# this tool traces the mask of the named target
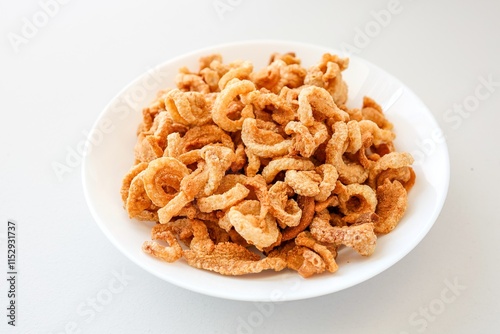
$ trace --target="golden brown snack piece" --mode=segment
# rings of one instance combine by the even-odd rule
[[[374,212],[366,212],[356,215],[351,215],[347,216],[339,217],[341,221],[338,221],[334,214],[330,214],[330,220],[335,222],[334,226],[344,226],[359,225],[368,223],[372,223],[376,226],[380,220],[378,215]],[[376,233],[376,227],[375,231]]]
[[[392,182],[387,178],[384,183],[377,188],[377,198],[379,203],[376,212],[379,217],[379,221],[375,225],[375,233],[388,233],[395,228],[405,213],[407,205],[407,192],[400,182],[396,180]]]
[[[365,256],[372,254],[376,244],[376,233],[388,233],[395,228],[404,215],[408,200],[407,194],[415,183],[416,175],[411,166],[413,159],[410,154],[396,151],[393,128],[379,104],[366,96],[360,109],[347,107],[347,86],[341,75],[348,66],[349,60],[325,53],[318,63],[306,69],[294,53],[271,54],[269,65],[256,71],[250,61],[241,60],[225,63],[219,53],[199,58],[199,70],[180,69],[175,81],[176,87],[161,90],[150,104],[142,110],[142,121],[137,131],[137,141],[134,148],[135,164],[124,176],[120,192],[126,210],[131,218],[159,222],[152,229],[152,241],[144,242],[143,251],[171,263],[182,256],[191,266],[228,275],[240,275],[270,269],[278,271],[288,267],[304,277],[337,270],[337,248],[344,245]],[[189,249],[181,250],[179,240]]]
[[[251,192],[246,187],[240,184],[236,184],[234,187],[222,194],[218,195],[212,195],[208,197],[199,198],[197,202],[199,208],[201,212],[211,212],[217,210],[223,210],[227,209],[243,200]]]
[[[346,186],[339,182],[338,183],[335,192],[338,196],[340,212],[346,216],[363,214],[369,212],[375,212],[377,205],[377,197],[373,189],[367,185],[357,184],[350,184]]]
[[[279,247],[269,252],[268,258],[279,258],[286,262],[287,268],[295,270],[303,277],[306,278],[325,271],[334,272],[339,268],[335,261],[335,258],[337,254],[335,247],[329,247],[322,244],[313,238],[309,232],[301,232],[295,239],[295,241],[290,241]]]
[[[245,148],[245,153],[247,157],[248,164],[245,168],[245,174],[250,177],[255,176],[259,171],[261,164],[260,158],[250,150],[247,148]]]
[[[303,84],[306,74],[306,70],[299,65],[301,64],[291,61],[291,57],[285,56],[283,59],[281,56],[271,57],[271,63],[265,68],[256,73],[252,73],[251,78],[256,84],[258,88],[265,88],[274,93],[278,93],[285,87],[295,88],[299,87]]]
[[[212,120],[212,116],[210,110],[210,103],[205,100],[205,95],[198,92],[184,92],[177,89],[173,89],[166,94],[165,101],[165,107],[174,122],[181,124],[190,126],[195,125],[202,125],[206,124]]]
[[[146,169],[142,177],[146,193],[155,206],[163,207],[172,199],[179,190],[182,179],[189,174],[189,169],[179,161],[173,158],[161,157],[150,162]]]
[[[335,263],[335,258],[337,254],[335,247],[328,247],[319,243],[318,241],[313,238],[310,232],[302,232],[295,238],[295,244],[301,246],[307,247],[315,252],[320,255],[325,264],[325,269],[330,272],[334,272],[338,270],[338,266],[336,262]]]
[[[275,94],[264,89],[253,91],[243,98],[243,101],[253,105],[256,118],[268,121],[273,121],[281,125],[285,125],[289,122],[294,120],[297,107],[293,100],[288,99],[289,88],[285,87],[280,91],[279,95]]]
[[[129,191],[131,184],[132,181],[137,175],[148,167],[148,163],[144,162],[134,165],[124,177],[122,181],[122,186],[120,191],[122,200],[125,205],[129,195]]]
[[[309,197],[298,196],[298,205],[302,212],[301,218],[299,223],[297,226],[287,227],[282,231],[282,241],[290,240],[294,238],[301,232],[305,230],[309,226],[313,219],[315,211],[314,200],[313,198]]]
[[[210,88],[207,83],[204,82],[203,78],[196,74],[191,73],[185,68],[181,68],[179,73],[176,77],[176,85],[180,90],[185,91],[190,91],[199,92],[204,94],[208,94],[210,92]]]
[[[226,131],[233,132],[241,130],[245,118],[253,117],[253,109],[251,105],[245,106],[241,111],[241,117],[237,120],[231,120],[227,115],[228,108],[231,102],[240,95],[249,93],[255,90],[255,86],[250,80],[244,80],[232,79],[225,87],[217,98],[212,113],[212,119],[219,127]]]
[[[234,276],[261,272],[265,270],[270,270],[281,271],[286,267],[286,263],[281,259],[268,257],[261,259],[253,253],[252,253],[244,247],[235,243],[219,243],[215,248],[213,252],[206,254],[197,253],[186,249],[183,254],[189,265],[198,268],[217,272],[221,274]]]
[[[234,149],[234,145],[230,136],[217,126],[210,124],[206,125],[194,127],[188,130],[183,137],[175,133],[172,134],[174,138],[178,137],[176,146],[171,149],[171,151],[176,152],[167,156],[176,157],[193,150],[200,149],[207,145],[220,143],[227,148]],[[170,142],[170,138],[168,138],[169,144]]]
[[[390,168],[394,169],[403,167],[408,166],[412,164],[414,160],[410,154],[406,152],[392,152],[383,156],[378,160],[376,162],[370,170],[369,174],[368,183],[373,189],[376,185],[376,179],[382,171],[384,171]]]
[[[415,183],[415,174],[414,169],[408,166],[403,167],[395,168],[390,168],[381,172],[376,178],[376,188],[384,184],[386,179],[392,182],[396,180],[400,182],[408,193]]]
[[[288,170],[285,174],[285,183],[293,189],[296,194],[307,197],[314,197],[320,193],[319,185],[321,181],[321,176],[314,171],[306,171]]]
[[[294,194],[293,189],[284,182],[279,181],[269,188],[270,204],[269,211],[278,221],[280,227],[284,228],[287,226],[297,226],[302,218],[302,211],[295,200],[288,198]]]
[[[318,216],[313,219],[310,228],[311,233],[314,238],[321,242],[337,245],[344,245],[352,248],[361,255],[366,256],[373,254],[376,244],[376,240],[377,238],[374,232],[374,223],[368,223],[360,225],[347,226],[343,227],[335,227],[330,225],[328,220]]]
[[[323,55],[321,62],[317,65],[311,67],[307,72],[307,74],[304,80],[304,84],[318,86],[326,89],[332,96],[335,102],[339,105],[344,104],[347,99],[347,84],[342,80],[342,76],[341,72],[347,68],[350,60],[347,58],[342,59],[335,55],[327,53]]]
[[[271,183],[279,172],[289,170],[311,170],[315,167],[313,162],[307,159],[303,158],[299,158],[283,157],[270,161],[268,165],[262,170],[262,175],[267,183]]]
[[[157,158],[162,156],[163,151],[158,142],[158,139],[153,135],[146,135],[141,133],[138,138],[135,148],[134,147],[136,161],[141,162],[149,162]]]
[[[230,168],[232,172],[236,173],[243,169],[246,166],[247,162],[247,156],[245,151],[245,147],[242,141],[241,140],[241,133],[239,133],[234,140],[236,146],[235,153],[235,161],[232,163]]]
[[[236,158],[234,152],[230,149],[223,146],[208,145],[201,149],[200,154],[204,160],[207,173],[208,179],[202,191],[205,196],[211,196],[219,186],[222,179],[229,168]]]
[[[244,237],[248,243],[254,245],[257,249],[261,250],[275,243],[279,236],[279,230],[277,226],[276,220],[272,215],[268,214],[260,218],[261,204],[259,201],[247,200],[238,205],[233,207],[228,211],[227,215],[230,223],[239,234]]]
[[[316,212],[320,212],[328,208],[329,207],[336,207],[339,205],[339,201],[337,195],[332,195],[325,200],[326,201],[316,202],[315,206],[315,210]]]
[[[308,158],[312,156],[319,146],[329,138],[326,125],[320,122],[314,122],[312,126],[308,127],[299,122],[291,121],[286,126],[284,131],[288,134],[292,134],[292,149],[289,154],[294,154],[298,153],[302,156]]]
[[[228,242],[224,242],[216,244],[210,239],[208,231],[203,222],[196,220],[190,220],[193,233],[193,237],[190,244],[190,250],[183,250],[183,257],[187,260],[188,264],[194,267],[217,272],[226,275],[240,275],[260,272],[264,270],[271,269],[279,271],[285,268],[285,263],[280,259],[261,258],[256,254],[251,252],[244,247],[238,244]]]
[[[246,147],[254,154],[260,157],[271,158],[269,157],[282,156],[288,152],[292,144],[291,140],[286,140],[279,134],[271,130],[263,129],[258,128],[256,119],[247,118],[243,121],[241,137]]]
[[[153,204],[147,195],[144,186],[143,179],[144,171],[140,171],[132,180],[129,188],[128,195],[125,205],[125,208],[128,213],[130,218],[134,218],[140,215],[144,211],[148,210]]]
[[[321,180],[319,186],[319,193],[315,197],[316,202],[322,202],[327,200],[331,195],[336,186],[336,184],[338,177],[338,173],[336,169],[333,165],[328,164],[324,164],[316,167],[315,171],[321,176]]]
[[[284,245],[272,251],[268,255],[267,259],[279,259],[286,263],[286,267],[293,270],[296,270],[302,277],[307,278],[315,274],[319,274],[325,271],[326,267],[325,263],[321,257],[318,254],[306,247],[295,245],[295,243],[290,241]]]
[[[365,136],[371,136],[372,138],[373,145],[377,146],[390,143],[395,139],[395,135],[392,131],[379,128],[377,124],[369,120],[363,120],[358,122],[357,122],[360,132]]]
[[[178,192],[166,205],[158,210],[158,216],[160,224],[165,224],[169,222],[174,216],[178,215],[185,206],[192,201],[183,191]]]
[[[328,142],[326,148],[326,163],[331,164],[335,167],[338,172],[340,180],[345,184],[356,183],[364,183],[368,176],[368,171],[363,168],[360,164],[354,162],[350,163],[346,163],[344,160],[344,154],[348,146],[348,128],[346,123],[340,122],[336,122],[334,125],[334,133]]]
[[[363,106],[361,112],[363,116],[363,119],[369,120],[375,122],[379,128],[387,130],[393,130],[393,125],[386,118],[380,105],[376,103],[373,99],[365,96],[363,100]]]
[[[300,122],[306,126],[313,126],[315,121],[323,121],[327,119],[330,119],[334,121],[339,121],[346,122],[349,118],[348,114],[339,108],[338,108],[330,94],[323,89],[315,86],[310,86],[301,90],[298,99],[299,107],[297,112]]]
[[[240,80],[248,79],[249,75],[253,70],[253,64],[248,61],[243,61],[236,67],[232,68],[221,77],[218,83],[219,88],[222,92],[227,85],[231,80],[236,79]]]
[[[165,231],[157,234],[155,239],[162,240],[168,242],[170,246],[166,247],[161,245],[156,242],[149,241],[145,241],[143,244],[142,249],[144,252],[161,259],[167,262],[174,262],[178,260],[182,255],[182,249],[175,236],[169,231]]]

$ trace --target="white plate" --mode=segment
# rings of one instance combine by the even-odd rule
[[[333,274],[327,273],[303,280],[296,272],[286,271],[236,277],[228,277],[190,267],[182,259],[170,265],[141,252],[142,241],[150,240],[150,231],[152,224],[130,220],[124,210],[119,193],[122,178],[132,165],[136,129],[142,118],[141,109],[152,100],[160,88],[174,87],[174,77],[180,67],[184,66],[197,71],[199,57],[216,52],[222,54],[225,62],[239,59],[252,61],[256,70],[265,67],[272,52],[296,52],[305,67],[318,63],[324,52],[339,53],[335,50],[322,47],[290,42],[264,41],[250,41],[235,44],[221,45],[197,51],[171,60],[142,75],[116,96],[104,110],[95,124],[90,136],[83,164],[83,187],[90,211],[103,232],[116,247],[135,263],[156,276],[181,287],[201,293],[222,298],[251,301],[271,301],[296,300],[328,294],[356,285],[380,273],[396,263],[407,254],[423,239],[438,217],[447,193],[449,178],[449,160],[446,144],[436,135],[440,133],[439,126],[428,109],[410,89],[380,68],[358,57],[350,56],[350,64],[343,76],[349,87],[349,106],[361,107],[363,95],[369,95],[383,105],[390,121],[394,123],[397,138],[395,142],[397,150],[411,152],[416,159],[415,170],[418,180],[409,195],[408,210],[397,228],[390,234],[380,237],[374,254],[370,257],[362,257],[348,249],[343,249],[338,256],[339,270]]]

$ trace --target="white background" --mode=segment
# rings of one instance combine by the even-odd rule
[[[388,8],[390,1],[251,1],[247,0],[149,1],[69,1],[44,23],[40,2],[0,0],[0,232],[1,250],[0,333],[423,333],[495,333],[500,327],[500,242],[499,167],[500,45],[498,41],[500,4],[496,1],[462,1],[400,0],[397,13],[392,14],[384,27],[377,23],[374,14]],[[123,256],[105,237],[94,222],[84,200],[79,165],[59,179],[51,166],[56,162],[64,163],[69,151],[81,142],[108,101],[134,78],[168,59],[199,48],[227,42],[262,38],[300,41],[334,48],[349,45],[357,48],[353,52],[393,74],[410,87],[429,107],[445,133],[450,154],[451,178],[448,197],[440,217],[425,239],[407,256],[390,269],[364,283],[337,293],[309,300],[263,305],[212,298],[179,288],[150,275]],[[17,327],[7,326],[6,251],[6,227],[8,218],[17,221],[18,246]],[[37,31],[23,37],[23,26],[37,18],[40,26]],[[91,308],[92,300],[107,295],[109,303]],[[360,31],[375,27],[366,41],[360,38]],[[17,46],[9,40],[15,34],[25,39]],[[464,105],[470,110],[460,115],[452,109]],[[488,89],[479,78],[495,82]],[[214,4],[231,6],[218,12]],[[474,97],[477,92],[483,93],[481,100]],[[122,283],[116,280],[115,275],[122,276]]]

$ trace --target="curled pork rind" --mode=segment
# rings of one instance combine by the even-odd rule
[[[221,54],[202,56],[197,72],[182,67],[175,79],[176,86],[159,91],[155,100],[142,110],[142,122],[139,126],[134,151],[135,163],[124,176],[120,191],[126,213],[133,219],[156,222],[149,241],[144,242],[142,251],[166,262],[185,261],[191,266],[225,275],[240,275],[288,268],[305,277],[339,270],[336,260],[346,246],[365,257],[375,252],[377,235],[390,233],[402,220],[408,204],[408,193],[415,184],[416,178],[411,154],[395,150],[393,126],[378,103],[366,96],[360,108],[347,108],[348,88],[341,75],[349,66],[349,59],[326,53],[315,65],[304,67],[295,53],[271,54],[268,66],[256,70],[251,62],[242,59],[224,64]]]

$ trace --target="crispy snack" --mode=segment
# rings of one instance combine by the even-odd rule
[[[263,129],[258,129],[257,122],[255,119],[247,118],[243,121],[241,137],[248,150],[249,150],[254,154],[260,157],[270,158],[277,156],[281,156],[287,153],[291,147],[293,141],[289,140],[286,140],[278,133],[271,130]]]
[[[135,165],[134,165],[124,177],[122,181],[122,186],[120,191],[122,200],[123,201],[125,205],[130,192],[130,187],[133,180],[137,175],[148,167],[148,163],[143,162]]]
[[[375,232],[386,234],[393,230],[397,225],[403,216],[407,206],[407,192],[400,182],[396,180],[392,182],[387,178],[384,183],[377,187],[377,193],[376,191],[378,202],[376,212],[379,217],[379,222],[375,224]]]
[[[241,275],[253,273],[258,273],[262,271],[271,269],[277,271],[285,270],[286,264],[282,259],[270,258],[270,257],[261,259],[256,255],[239,244],[227,242],[218,244],[213,251],[207,254],[199,253],[189,250],[184,251],[183,254],[188,264],[196,268],[213,271],[225,275]]]
[[[144,186],[143,179],[144,171],[142,171],[134,177],[130,183],[130,186],[128,190],[128,195],[125,204],[125,208],[128,213],[130,218],[134,218],[138,216],[152,206],[152,201],[147,195]],[[122,192],[123,194],[123,187]]]
[[[300,61],[291,60],[294,56],[289,57],[289,56],[276,54],[278,55],[271,57],[269,65],[265,68],[256,73],[252,73],[251,78],[259,88],[264,88],[275,93],[279,93],[284,87],[296,88],[302,86],[306,74],[306,70],[300,66]]]
[[[307,278],[315,274],[319,274],[325,271],[326,265],[321,256],[305,246],[300,246],[291,241],[282,246],[270,252],[267,258],[274,258],[282,260],[286,265],[287,268],[297,271],[302,277]]]
[[[296,245],[308,247],[310,249],[315,251],[319,255],[320,255],[325,264],[326,268],[329,272],[334,272],[338,270],[338,266],[335,261],[335,257],[337,256],[336,246],[324,245],[319,242],[313,238],[310,232],[302,232],[296,237],[295,241]]]
[[[165,101],[165,108],[173,120],[177,123],[190,126],[191,125],[202,125],[211,121],[210,103],[205,100],[205,95],[199,92],[184,92],[177,89],[173,89],[166,94]]]
[[[253,70],[253,64],[248,61],[243,61],[238,66],[231,69],[222,76],[218,82],[219,89],[222,91],[227,85],[231,80],[235,79],[244,80],[242,79],[247,79],[252,72]]]
[[[336,55],[324,54],[321,61],[316,65],[311,67],[307,72],[304,82],[305,85],[312,85],[324,88],[330,93],[337,105],[341,105],[345,103],[347,99],[347,84],[342,80],[342,76],[341,72],[347,68],[350,60],[346,58],[342,59]]]
[[[217,97],[212,114],[213,121],[222,129],[226,131],[233,132],[241,130],[244,119],[253,117],[253,109],[251,105],[247,105],[242,108],[240,118],[237,120],[233,120],[228,117],[229,106],[232,101],[240,95],[249,93],[255,90],[255,86],[250,80],[239,80],[235,78],[228,83]]]
[[[259,201],[251,200],[247,200],[238,205],[233,207],[228,211],[227,215],[230,223],[241,236],[250,244],[255,245],[257,249],[261,250],[264,248],[268,247],[277,241],[279,236],[279,230],[277,226],[276,219],[271,214],[267,214],[263,217],[260,217],[261,208],[261,204]]]
[[[377,198],[373,189],[367,185],[355,184],[350,184],[346,186],[339,182],[335,192],[338,196],[340,212],[346,216],[357,215],[369,212],[375,212],[377,205]]]
[[[217,272],[226,275],[240,275],[260,272],[264,270],[271,269],[279,271],[285,268],[285,263],[279,259],[266,258],[262,259],[256,254],[251,252],[241,245],[234,243],[226,242],[215,244],[210,238],[207,228],[203,222],[198,220],[191,220],[191,225],[193,237],[190,243],[190,249],[183,251],[183,257],[187,260],[188,264],[194,267]]]
[[[393,130],[393,125],[387,119],[384,115],[381,106],[377,104],[374,100],[368,97],[364,97],[363,102],[363,106],[361,110],[362,116],[363,119],[372,121],[377,124],[378,127],[385,130]]]
[[[287,227],[282,231],[282,241],[286,241],[295,238],[298,234],[306,229],[311,223],[315,213],[314,200],[313,198],[309,197],[298,196],[298,205],[302,212],[302,215],[298,225],[297,226]]]
[[[155,100],[142,110],[142,121],[137,132],[137,141],[134,148],[135,164],[124,176],[120,191],[125,210],[130,218],[158,222],[152,229],[151,241],[145,241],[142,248],[144,252],[167,262],[173,262],[182,258],[191,266],[227,275],[240,275],[270,270],[280,271],[288,267],[304,277],[339,270],[336,259],[343,246],[352,248],[361,255],[368,256],[375,251],[377,234],[386,234],[398,226],[406,210],[409,192],[416,180],[411,154],[395,150],[393,124],[387,119],[381,107],[371,98],[365,97],[360,109],[347,107],[347,86],[342,77],[342,72],[347,69],[350,60],[326,53],[316,65],[305,68],[294,53],[273,53],[267,66],[256,71],[250,61],[236,61],[224,63],[221,55],[215,54],[200,58],[197,73],[182,67],[175,79],[176,87],[159,91]]]
[[[374,252],[377,238],[374,232],[374,223],[368,223],[357,225],[338,227],[329,225],[329,214],[320,214],[315,217],[311,223],[310,229],[312,236],[321,242],[337,245],[344,245],[352,248],[361,255],[368,256]]]
[[[319,185],[321,181],[321,176],[314,171],[306,171],[288,170],[285,175],[285,183],[289,185],[293,189],[296,194],[307,197],[314,197],[320,193]]]
[[[269,189],[270,205],[269,211],[278,221],[280,227],[284,228],[287,226],[297,226],[300,222],[302,215],[302,211],[295,200],[290,198],[294,193],[292,188],[284,182],[278,181]]]
[[[335,188],[338,177],[338,173],[336,169],[333,165],[328,164],[324,164],[319,166],[315,169],[317,173],[321,176],[321,180],[319,184],[319,193],[315,197],[315,201],[320,202],[326,201],[330,196]]]
[[[182,179],[189,174],[189,169],[181,162],[173,158],[161,157],[150,162],[146,169],[142,178],[143,180],[145,190],[147,195],[156,206],[163,207],[172,199],[179,190]]]
[[[289,99],[289,88],[285,86],[280,92],[279,95],[273,93],[263,88],[263,89],[249,93],[246,97],[247,101],[253,104],[257,119],[261,119],[269,121],[273,121],[281,125],[285,125],[289,122],[294,120],[297,107],[296,101]]]
[[[344,156],[348,147],[348,127],[346,123],[342,122],[336,122],[334,125],[334,133],[328,142],[326,148],[326,163],[333,165],[338,171],[340,181],[346,184],[357,183],[364,183],[368,176],[368,171],[360,164],[356,162],[345,163]]]
[[[315,121],[323,121],[327,119],[332,119],[335,121],[339,121],[346,122],[349,118],[348,114],[339,108],[338,108],[330,94],[326,90],[316,86],[310,86],[301,90],[298,99],[299,107],[297,112],[300,122],[306,126],[313,126]]]
[[[314,122],[313,125],[308,127],[300,122],[291,121],[286,125],[285,130],[286,134],[292,134],[292,144],[293,149],[290,153],[294,154],[298,153],[304,157],[308,158],[312,156],[318,147],[329,138],[328,133],[327,126],[320,122]]]
[[[271,183],[278,174],[282,171],[291,170],[311,170],[315,167],[313,162],[307,159],[303,158],[298,158],[284,157],[270,161],[266,167],[262,171],[262,175],[267,183]]]
[[[155,235],[155,239],[163,240],[169,243],[171,246],[165,247],[157,243],[158,242],[146,241],[144,242],[142,248],[144,252],[150,254],[163,260],[167,262],[174,262],[178,260],[182,255],[182,249],[176,237],[169,231],[164,231]]]
[[[217,210],[223,210],[227,209],[241,201],[251,192],[244,186],[240,184],[236,184],[234,187],[222,194],[218,195],[212,195],[208,197],[203,198],[199,198],[197,202],[199,208],[201,212],[211,212]]]

